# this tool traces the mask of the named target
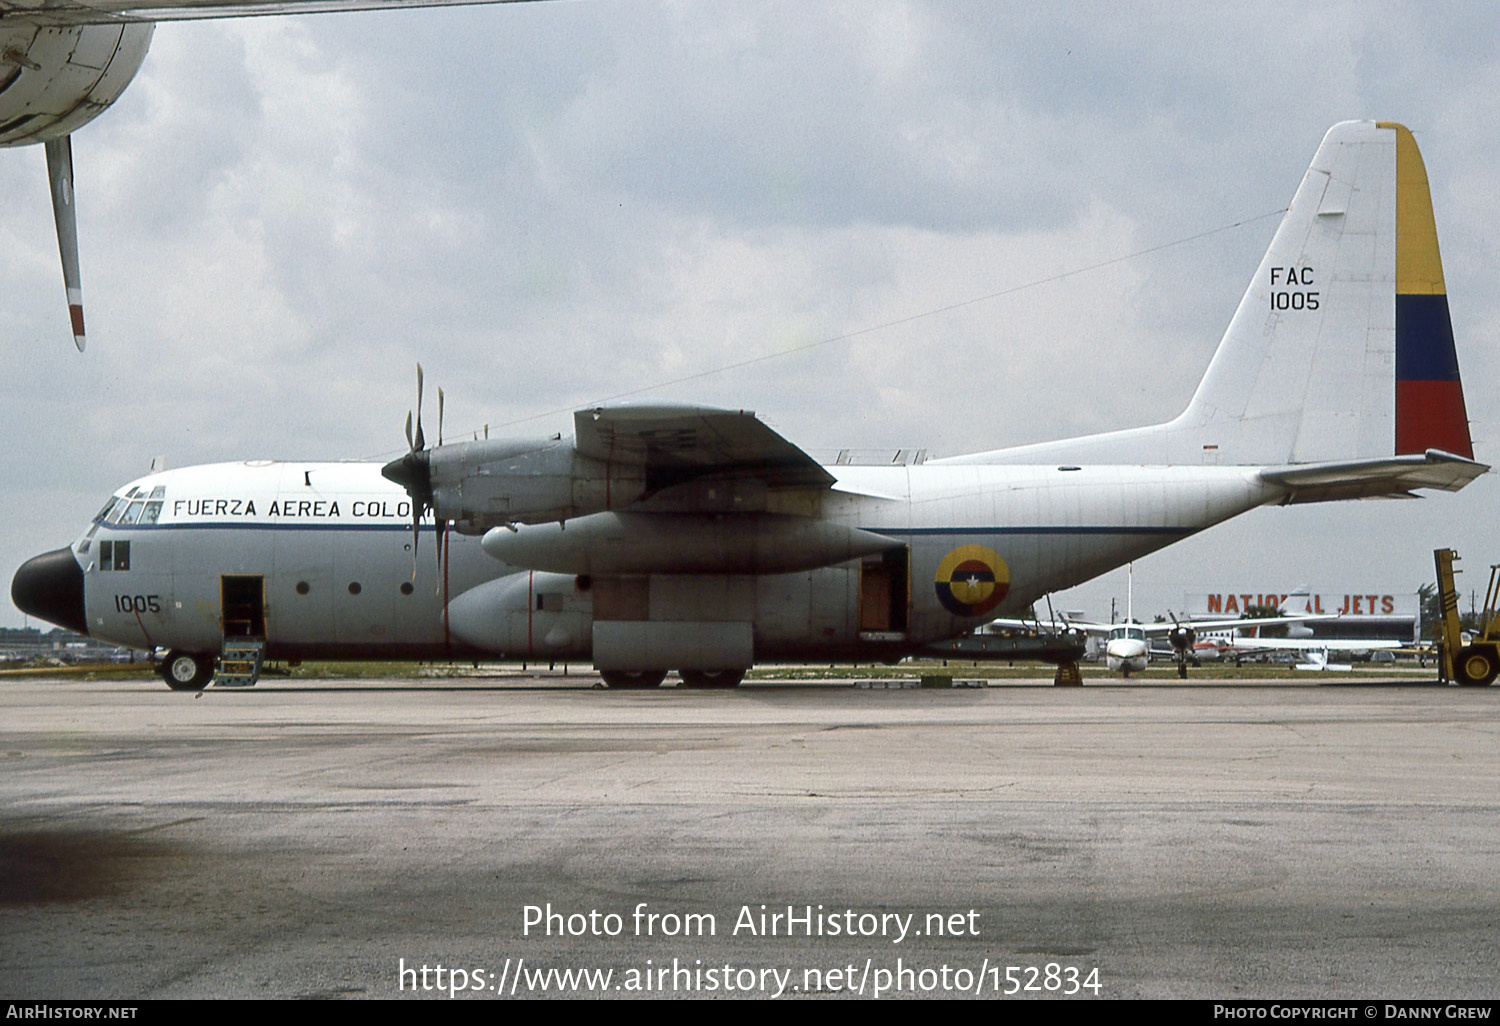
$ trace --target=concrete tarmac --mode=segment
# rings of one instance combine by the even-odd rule
[[[508,677],[456,682],[264,682],[252,690],[176,694],[155,683],[0,680],[0,998],[337,997],[514,997],[589,993],[753,997],[781,994],[992,994],[1030,985],[1020,996],[1248,998],[1495,998],[1500,987],[1500,689],[1361,685],[999,687],[981,690],[870,690],[825,686],[749,686],[733,691],[596,691],[592,677]],[[547,971],[588,970],[601,975],[560,979]]]

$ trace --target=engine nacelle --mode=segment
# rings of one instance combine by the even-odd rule
[[[463,533],[480,533],[492,527],[512,523],[530,524],[561,520],[628,505],[643,494],[646,485],[639,466],[611,464],[579,455],[569,439],[554,438],[540,441],[500,440],[445,444],[421,455],[426,457],[436,515],[451,522]]]
[[[1175,650],[1183,651],[1192,647],[1196,640],[1196,633],[1194,629],[1186,626],[1179,625],[1174,627],[1168,636],[1170,643]]]
[[[68,135],[100,114],[117,99],[137,73],[147,53],[155,25],[147,23],[58,27],[0,26],[0,146],[38,143]]]

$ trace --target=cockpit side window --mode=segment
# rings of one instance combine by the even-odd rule
[[[101,571],[128,571],[130,567],[130,541],[102,541],[98,543],[97,568]]]

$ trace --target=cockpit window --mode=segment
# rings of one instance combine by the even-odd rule
[[[145,488],[131,487],[124,496],[111,496],[94,519],[94,523],[123,524],[154,524],[158,522],[165,494],[165,486],[158,485],[150,489],[149,495]]]

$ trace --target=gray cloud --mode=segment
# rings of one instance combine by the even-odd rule
[[[1416,129],[1431,173],[1468,398],[1481,455],[1493,454],[1498,304],[1488,284],[1497,255],[1496,16],[1487,7],[1250,5],[1221,10],[1190,5],[1139,8],[888,2],[855,4],[567,3],[165,26],[125,99],[75,138],[90,352],[79,358],[69,344],[40,152],[0,153],[0,330],[14,367],[1,383],[7,489],[3,566],[71,539],[111,489],[164,453],[173,465],[248,457],[345,458],[396,451],[418,359],[447,391],[452,429],[568,430],[559,410],[756,357],[774,358],[648,394],[752,408],[807,447],[923,445],[947,453],[1161,420],[1185,403],[1275,226],[1270,219],[808,351],[798,347],[1039,281],[1271,212],[1287,203],[1325,127],[1346,117],[1400,118]],[[1459,498],[1258,512],[1138,566],[1139,595],[1160,608],[1211,582],[1412,588],[1430,575],[1430,548],[1453,543],[1477,560],[1493,557],[1494,481],[1484,479]],[[1122,584],[1116,575],[1078,594],[1095,613]]]

